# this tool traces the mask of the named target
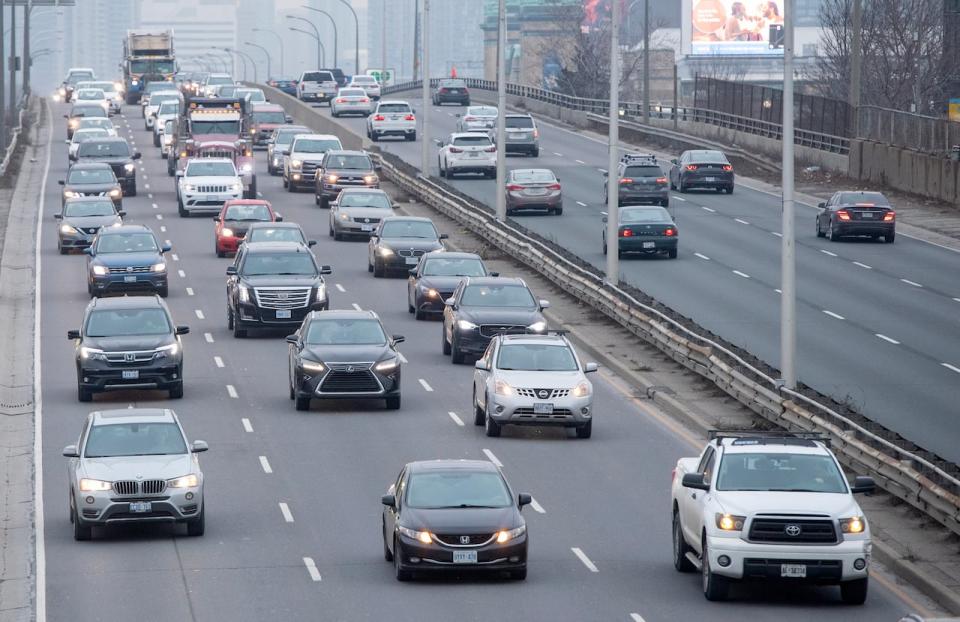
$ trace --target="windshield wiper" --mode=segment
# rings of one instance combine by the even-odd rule
[[[428,508],[429,509],[495,509],[503,506],[480,505],[474,504],[460,504],[458,505],[440,506]]]
[[[826,492],[828,491],[810,489],[802,488],[770,488],[764,490],[768,491],[775,492],[806,492],[815,493]]]

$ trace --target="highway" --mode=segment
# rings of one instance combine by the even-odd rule
[[[868,621],[895,620],[912,609],[888,580],[875,580],[865,607],[842,606],[837,588],[737,588],[734,602],[718,605],[703,600],[699,576],[676,574],[671,565],[669,506],[670,471],[678,457],[698,452],[603,374],[595,378],[597,423],[591,441],[577,441],[559,431],[528,429],[491,439],[471,423],[471,366],[453,366],[439,351],[439,322],[416,322],[407,312],[404,279],[374,279],[365,269],[365,243],[335,242],[327,236],[327,213],[314,206],[312,194],[287,194],[258,155],[259,189],[288,220],[302,223],[319,260],[334,267],[330,288],[333,308],[372,308],[380,314],[389,333],[406,335],[403,408],[395,412],[352,401],[317,405],[308,413],[296,412],[287,397],[286,349],[282,335],[270,334],[235,340],[226,329],[225,270],[231,261],[214,257],[212,222],[207,218],[177,218],[173,181],[143,127],[137,106],[114,120],[142,153],[138,197],[123,200],[128,222],[147,223],[172,244],[169,306],[176,322],[192,328],[185,338],[185,398],[171,401],[161,392],[120,392],[97,396],[92,405],[77,402],[72,343],[65,338],[67,329],[78,327],[86,301],[84,256],[57,254],[54,215],[67,163],[61,105],[54,105],[53,158],[43,203],[40,270],[43,463],[47,619],[52,620],[493,620],[691,620]],[[379,497],[406,461],[441,457],[487,459],[500,463],[515,490],[533,494],[537,505],[524,510],[531,538],[529,578],[523,582],[467,577],[399,583],[382,557]],[[69,521],[64,446],[75,442],[87,411],[130,406],[173,407],[191,440],[206,439],[211,450],[201,456],[206,482],[207,523],[205,537],[190,538],[161,525],[96,531],[93,542],[74,542]],[[667,303],[713,301],[697,320],[754,335],[746,346],[775,344],[774,265],[736,265],[734,248],[773,253],[773,212],[763,217],[761,196],[742,190],[732,197],[693,197],[678,208],[684,239],[680,262],[625,262],[625,272]],[[852,319],[834,324],[807,308],[801,317],[821,334],[802,351],[826,365],[828,357],[880,371],[891,385],[900,366],[918,365],[932,384],[948,385],[925,354],[908,355],[904,345],[882,358],[853,319],[870,286],[830,301],[830,308]],[[595,202],[577,210],[574,199],[593,197],[601,177],[563,157],[548,155],[536,163],[556,167],[570,192],[564,219],[523,218],[524,224],[560,235],[578,226],[599,232]],[[937,258],[936,252],[907,240],[891,248],[844,245],[834,249],[844,257],[822,258],[807,239],[800,256],[822,273],[839,270],[848,255],[876,264],[868,277],[884,282],[892,254]],[[930,290],[938,281],[946,292],[950,275],[902,273],[923,281],[925,290],[904,290],[901,305],[922,319],[889,333],[905,340],[945,311]],[[546,151],[584,142],[551,129],[545,132]],[[889,304],[869,316],[878,325],[906,317]],[[584,235],[583,246],[570,246],[597,262],[600,245]],[[730,264],[750,272],[749,280],[724,279]],[[946,334],[928,348],[946,352],[958,337]],[[697,241],[710,227],[719,231],[715,244]],[[464,181],[454,184],[478,192],[489,182]],[[733,224],[733,215],[754,218],[750,225]],[[910,389],[913,404],[926,403]],[[712,258],[696,260],[694,249]],[[913,309],[922,296],[926,308]]]
[[[800,381],[851,406],[890,429],[954,462],[960,461],[960,429],[955,424],[956,405],[960,402],[960,255],[955,251],[900,235],[894,245],[857,240],[834,243],[814,236],[815,208],[797,204],[797,368]],[[680,258],[626,258],[620,262],[621,280],[635,286],[715,334],[779,369],[780,353],[780,196],[739,184],[734,195],[718,195],[710,191],[672,192],[671,209],[680,233]],[[514,220],[605,271],[601,242],[604,176],[608,160],[606,142],[541,121],[541,157],[508,156],[508,168],[551,168],[561,180],[564,196],[564,215],[517,214]],[[495,181],[465,175],[447,183],[492,207],[495,203]],[[445,138],[456,129],[458,106],[430,107],[430,139]],[[419,168],[420,144],[387,139],[376,144]],[[354,117],[335,120],[364,136],[365,119]],[[408,100],[419,111],[424,103],[409,92],[389,97]],[[438,176],[434,158],[430,175]]]

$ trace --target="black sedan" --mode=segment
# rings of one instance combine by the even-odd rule
[[[826,237],[832,241],[838,241],[841,237],[854,236],[867,236],[876,241],[882,236],[887,244],[895,241],[896,215],[888,199],[881,192],[841,191],[834,194],[828,202],[818,204],[820,209],[816,218],[816,237]]]
[[[68,171],[66,179],[57,181],[63,187],[62,198],[62,205],[70,198],[89,196],[98,197],[109,197],[119,210],[122,203],[123,191],[110,165],[103,162],[87,162],[73,164]]]
[[[122,226],[122,219],[125,215],[125,211],[118,211],[114,203],[107,197],[78,197],[67,199],[60,212],[54,215],[55,219],[61,221],[58,230],[58,249],[61,254],[65,254],[74,248],[81,249],[90,246],[102,227]]]
[[[526,524],[520,509],[533,501],[529,494],[514,495],[499,468],[490,462],[467,460],[436,460],[407,463],[381,500],[383,505],[382,527],[384,558],[393,562],[397,581],[408,581],[415,572],[459,572],[480,570],[507,572],[512,579],[526,579],[528,538]]]
[[[418,264],[421,256],[429,252],[444,249],[441,240],[448,238],[446,234],[440,234],[430,219],[421,217],[391,217],[383,220],[371,236],[368,245],[368,272],[372,272],[375,277],[382,277],[391,271],[407,271]]]
[[[671,160],[672,166],[669,177],[670,189],[684,193],[693,188],[704,188],[713,189],[719,192],[733,193],[735,181],[733,167],[725,155],[721,151],[705,150],[690,150],[682,153],[680,157]]]
[[[417,267],[410,269],[410,275],[408,279],[408,312],[414,313],[417,320],[426,319],[428,313],[443,313],[444,301],[452,295],[456,287],[464,277],[498,276],[497,272],[489,272],[480,256],[472,253],[435,251],[423,256]]]
[[[388,337],[376,313],[369,311],[337,310],[310,313],[296,333],[287,337],[289,345],[289,398],[295,401],[296,409],[302,411],[309,410],[311,399],[367,399],[384,400],[389,411],[399,409],[401,402],[401,358],[396,346],[404,341],[404,337],[399,335]]]
[[[627,254],[657,254],[666,253],[669,258],[676,258],[678,254],[678,229],[668,211],[660,206],[645,206],[643,207],[625,207],[618,210],[619,221],[618,226],[618,256],[622,257]],[[603,254],[606,255],[608,251],[606,224],[602,230],[603,246]],[[602,212],[604,224],[608,222],[607,212]]]

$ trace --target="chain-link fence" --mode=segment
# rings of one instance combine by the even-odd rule
[[[935,154],[943,154],[951,151],[954,145],[960,145],[960,123],[943,118],[922,115],[890,109],[871,106],[861,106],[859,110],[858,127],[858,137],[923,152]]]

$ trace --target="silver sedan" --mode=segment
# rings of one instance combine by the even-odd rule
[[[335,239],[340,240],[349,235],[355,235],[368,237],[375,231],[381,220],[391,217],[396,206],[383,190],[370,188],[345,188],[331,205],[330,214],[329,235]]]

